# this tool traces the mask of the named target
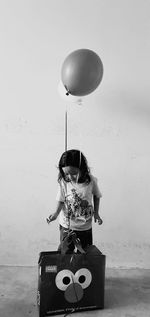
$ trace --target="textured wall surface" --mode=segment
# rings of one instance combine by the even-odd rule
[[[0,27],[1,31],[0,50],[0,84],[1,88],[0,101],[0,243],[1,247],[0,258],[0,264],[21,265],[35,265],[40,251],[56,249],[59,241],[58,222],[47,225],[45,219],[49,214],[55,210],[55,200],[57,189],[57,166],[59,158],[64,150],[64,114],[67,105],[68,113],[68,148],[80,148],[87,157],[91,171],[98,179],[103,196],[101,202],[100,211],[104,222],[102,226],[93,225],[94,241],[107,256],[107,265],[111,267],[149,267],[150,259],[150,232],[149,228],[150,218],[149,208],[150,204],[150,188],[149,184],[150,174],[150,98],[149,89],[150,47],[149,36],[150,24],[149,15],[150,5],[149,1],[136,0],[128,1],[75,0],[13,1],[0,1]],[[102,59],[104,66],[104,77],[99,87],[91,95],[84,97],[82,106],[65,102],[59,95],[58,90],[62,63],[68,54],[79,48],[88,48],[94,50]]]

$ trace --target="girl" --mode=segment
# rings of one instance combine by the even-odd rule
[[[60,236],[60,244],[67,235],[69,230],[76,234],[76,236],[80,241],[82,248],[85,249],[90,245],[92,245],[92,216],[94,216],[94,220],[100,225],[102,224],[102,220],[99,214],[99,205],[101,196],[102,196],[98,186],[96,178],[91,174],[88,166],[87,161],[83,153],[78,150],[73,149],[64,152],[61,157],[59,163],[59,172],[58,177],[59,189],[57,195],[57,204],[56,211],[47,218],[48,223],[55,220],[59,214]],[[69,250],[71,253],[74,249],[74,244],[70,243]]]

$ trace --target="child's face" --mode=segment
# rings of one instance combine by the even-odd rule
[[[64,174],[66,178],[67,179],[73,182],[78,182],[78,180],[80,176],[80,169],[75,167],[69,166],[65,167],[62,168]]]

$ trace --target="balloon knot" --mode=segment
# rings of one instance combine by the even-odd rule
[[[70,93],[66,85],[64,85],[65,88],[67,92],[66,91],[66,96],[69,96]]]

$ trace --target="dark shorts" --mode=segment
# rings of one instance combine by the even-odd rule
[[[89,246],[93,244],[92,229],[91,227],[91,229],[82,231],[73,230],[73,231],[76,235],[76,237],[80,239],[80,242],[83,249],[85,249]],[[68,234],[68,230],[60,225],[59,230],[60,228],[60,246],[59,244],[58,250],[60,250],[60,247],[61,243],[67,235]],[[73,252],[75,247],[74,244],[75,243],[70,243],[69,247],[69,251],[72,252]]]

